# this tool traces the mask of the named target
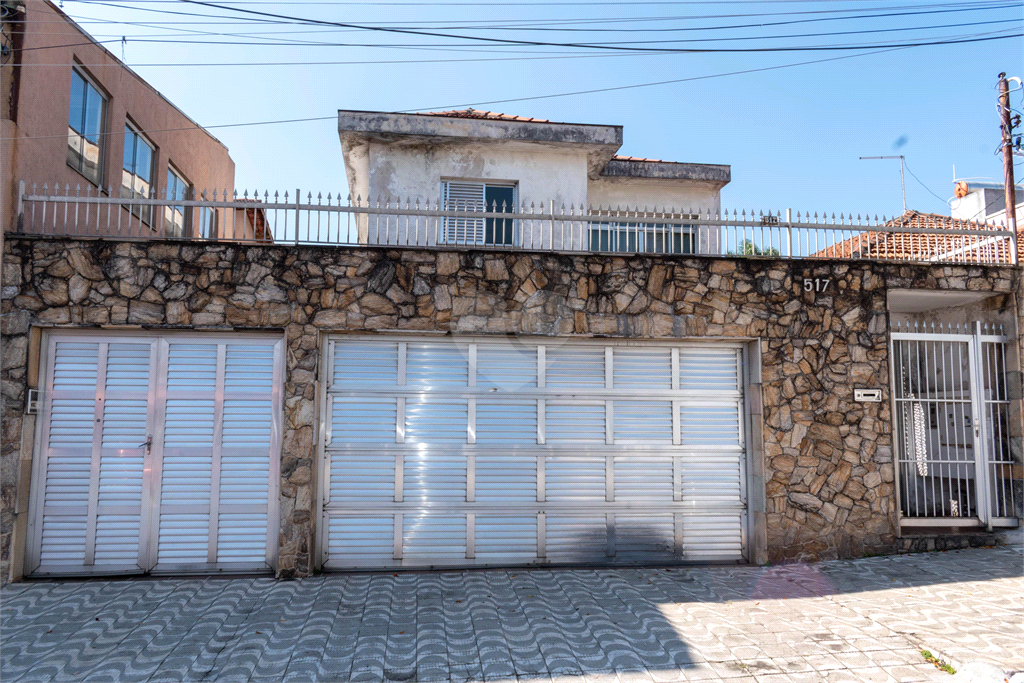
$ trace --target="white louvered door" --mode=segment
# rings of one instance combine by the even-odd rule
[[[326,567],[445,566],[520,563],[612,563],[735,560],[744,558],[746,518],[746,468],[741,345],[725,344],[550,339],[367,337],[344,335],[328,342],[326,443],[323,464],[321,544]]]
[[[40,447],[33,475],[29,570],[37,574],[70,574],[258,570],[273,566],[276,555],[276,487],[280,436],[281,340],[256,336],[175,334],[164,337],[70,333],[52,333],[48,341]]]

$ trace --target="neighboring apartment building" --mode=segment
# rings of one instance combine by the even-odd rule
[[[960,180],[955,183],[954,198],[951,203],[952,217],[956,219],[998,224],[1006,222],[1006,206],[1005,185],[997,182],[970,180]],[[1024,210],[1024,185],[1015,185],[1016,216],[1019,224]]]
[[[985,226],[961,230],[957,249],[945,253],[822,251],[868,233],[942,240],[944,228],[774,212],[737,216],[719,205],[729,167],[618,158],[622,128],[543,121],[471,111],[410,115],[341,111],[339,129],[352,197],[264,197],[259,223],[272,245],[253,238],[105,240],[101,227],[43,224],[37,219],[45,204],[72,211],[88,204],[56,197],[24,197],[23,233],[7,235],[4,258],[4,472],[19,471],[17,490],[5,480],[3,557],[13,578],[28,575],[269,571],[286,578],[334,569],[809,560],[996,541],[995,532],[1020,524],[1022,425],[1016,308],[1021,276],[1012,234]],[[197,208],[248,212],[246,202],[199,202]]]
[[[34,183],[41,195],[45,183],[51,192],[107,197],[156,197],[189,200],[197,193],[234,190],[234,165],[226,147],[148,84],[48,0],[2,0],[4,47],[0,104],[0,220],[6,230],[16,221],[18,181],[29,179],[28,192]],[[118,210],[119,204],[104,205],[104,229],[110,234],[153,234],[215,236],[226,218],[207,210],[191,210],[182,205],[168,205],[155,212],[153,207],[139,206]]]

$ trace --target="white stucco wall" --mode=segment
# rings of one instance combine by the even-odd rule
[[[689,180],[611,177],[588,179],[588,151],[584,148],[532,142],[483,140],[428,141],[418,140],[348,140],[345,149],[351,196],[365,203],[389,202],[396,205],[434,209],[442,199],[442,183],[446,180],[480,181],[515,184],[517,211],[550,214],[551,208],[578,216],[589,206],[672,208],[680,210],[718,211],[720,194],[713,183]],[[360,242],[375,244],[436,244],[444,239],[443,219],[433,218],[381,217],[370,215],[358,221]],[[586,250],[590,247],[589,222],[570,220],[517,220],[516,244],[523,247]],[[696,239],[700,253],[718,253],[718,232],[702,229]]]
[[[711,183],[691,180],[623,177],[601,177],[590,181],[588,195],[589,205],[595,207],[640,211],[647,209],[656,212],[715,214],[720,210],[720,191]],[[692,228],[694,246],[699,254],[717,254],[720,250],[720,229]]]
[[[352,147],[347,156],[355,173],[350,173],[351,195],[373,202],[399,199],[402,205],[434,206],[442,200],[442,182],[446,180],[482,181],[515,184],[518,210],[544,207],[544,213],[549,213],[552,201],[556,208],[575,206],[577,213],[587,200],[587,151],[582,149],[533,143],[485,141],[481,143],[461,141],[432,143],[384,143],[373,141]],[[443,228],[437,221],[422,220],[417,223],[399,219],[385,225],[371,217],[360,236],[370,243],[423,242],[433,245]],[[524,234],[522,238],[527,244],[540,239],[540,235]],[[539,231],[541,226],[522,225],[526,233]]]
[[[720,191],[709,183],[690,180],[617,177],[600,177],[589,182],[588,193],[588,201],[591,206],[641,208],[646,207],[660,211],[673,208],[680,212],[718,210],[720,206]]]

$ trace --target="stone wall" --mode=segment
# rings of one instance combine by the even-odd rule
[[[499,252],[402,250],[8,238],[4,255],[2,326],[3,338],[2,548],[5,578],[9,562],[30,326],[138,325],[207,328],[284,328],[288,340],[282,475],[280,576],[305,576],[312,570],[315,387],[320,333],[333,330],[420,330],[547,335],[585,334],[643,338],[760,338],[763,363],[765,513],[768,557],[773,561],[825,559],[895,551],[894,474],[888,389],[886,289],[891,288],[968,289],[1012,293],[1018,285],[1017,269],[844,262],[792,262],[762,258],[621,257]],[[854,403],[853,387],[882,388],[883,403]],[[829,289],[822,293],[805,292],[803,278],[830,279]]]

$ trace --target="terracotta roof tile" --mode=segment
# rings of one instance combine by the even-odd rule
[[[615,155],[612,160],[631,162],[663,163],[675,164],[683,162],[668,161],[657,159],[636,157],[621,155]]]
[[[532,118],[495,112],[476,110],[470,108],[463,110],[455,110],[435,112],[423,112],[418,115],[458,118],[482,119],[493,120],[550,123],[550,121],[545,119]]]
[[[876,231],[866,231],[814,253],[811,257],[840,258],[872,258],[876,259],[922,261],[938,260],[955,256],[957,261],[970,262],[978,261],[983,256],[986,262],[1009,262],[1008,241],[1001,239],[995,243],[984,245],[986,238],[975,235],[956,235],[957,230],[1003,230],[1003,226],[962,220],[943,215],[910,210],[885,222],[884,226],[916,228],[934,230],[948,230],[949,234],[895,233]],[[1024,262],[1024,228],[1018,231],[1018,259]]]

